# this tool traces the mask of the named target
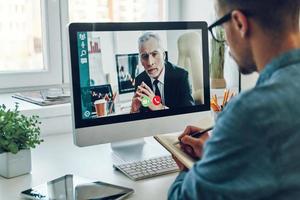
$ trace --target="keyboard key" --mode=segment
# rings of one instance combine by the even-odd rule
[[[167,168],[163,169],[160,169],[155,172],[159,174],[169,172],[171,171],[169,170],[173,168],[171,168]],[[175,170],[178,168],[174,168],[172,169]]]

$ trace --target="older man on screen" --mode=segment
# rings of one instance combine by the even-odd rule
[[[138,75],[135,80],[135,93],[132,99],[131,113],[140,112],[140,111],[159,110],[170,108],[174,108],[194,105],[194,101],[192,95],[187,71],[172,64],[172,63],[165,61],[165,52],[162,46],[160,38],[157,34],[150,32],[146,32],[138,39],[140,59],[145,71]],[[150,103],[144,104],[145,99]]]

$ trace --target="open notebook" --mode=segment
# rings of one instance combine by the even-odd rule
[[[179,144],[175,145],[173,144],[178,141],[178,136],[183,132],[181,131],[182,132],[178,132],[167,134],[162,134],[154,136],[155,139],[166,149],[172,154],[177,157],[178,160],[182,162],[186,167],[190,169],[196,161],[196,160],[181,150],[180,146]],[[214,123],[214,122],[210,116],[207,116],[207,117],[200,119],[198,124],[194,124],[194,126],[197,126],[202,128],[205,129],[205,127],[211,127]]]
[[[196,161],[196,160],[181,150],[180,145],[181,144],[178,144],[174,145],[174,143],[178,141],[178,136],[183,132],[179,132],[175,133],[167,134],[157,135],[153,137],[163,146],[172,154],[183,164],[188,168],[190,169]]]

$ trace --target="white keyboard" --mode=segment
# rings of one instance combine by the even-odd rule
[[[170,173],[173,173],[179,171],[179,169],[176,163],[173,159],[172,156],[168,155],[170,156],[164,156],[151,159],[147,160],[133,162],[131,163],[122,164],[113,166],[121,171],[131,179],[134,180],[139,180],[152,177]]]

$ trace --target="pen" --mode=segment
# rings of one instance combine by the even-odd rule
[[[208,131],[212,130],[213,129],[213,125],[212,127],[207,128],[203,130],[193,133],[189,136],[193,137],[198,138],[202,136],[202,135]],[[180,143],[182,141],[180,141],[180,140],[176,142],[172,145],[176,145]]]

